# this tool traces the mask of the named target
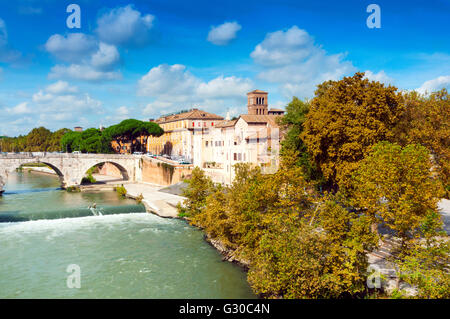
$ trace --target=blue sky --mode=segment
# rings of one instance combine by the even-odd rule
[[[26,134],[31,128],[43,125],[53,130],[65,127],[110,125],[126,118],[150,119],[174,111],[195,107],[222,115],[237,115],[246,111],[246,92],[255,89],[268,90],[270,107],[283,108],[294,95],[303,98],[312,98],[316,85],[328,79],[338,79],[358,71],[365,71],[368,78],[394,85],[404,90],[432,91],[443,87],[450,88],[450,0],[408,1],[301,1],[235,0],[219,1],[196,1],[152,0],[148,1],[26,0],[10,1],[0,0],[0,135]],[[81,10],[81,28],[68,28],[66,7],[71,3],[78,4]],[[366,7],[372,3],[379,5],[381,12],[381,28],[368,28]]]

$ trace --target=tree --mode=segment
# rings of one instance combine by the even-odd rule
[[[66,152],[81,151],[81,150],[82,144],[81,146],[82,141],[81,132],[71,131],[69,131],[62,137],[61,142],[61,148]]]
[[[112,153],[111,140],[108,135],[104,133],[98,129],[94,128],[89,128],[82,132],[70,131],[65,134],[61,140],[61,148],[65,151],[69,152],[78,151],[85,153]]]
[[[366,271],[368,264],[366,251],[374,248],[378,238],[370,232],[370,220],[364,215],[360,216],[345,209],[331,199],[328,199],[314,211],[314,218],[297,218],[293,216],[279,216],[273,220],[271,227],[262,237],[257,248],[250,268],[248,277],[251,285],[257,293],[265,297],[302,298],[334,298],[354,296],[366,292]]]
[[[364,210],[379,224],[383,223],[397,234],[402,240],[404,249],[408,241],[420,235],[420,226],[427,216],[434,216],[439,219],[439,214],[435,214],[437,210],[437,203],[442,190],[437,180],[432,177],[430,156],[428,150],[422,145],[409,145],[403,148],[397,144],[392,144],[388,142],[380,142],[373,147],[371,152],[365,159],[361,161],[357,170],[354,175],[353,182],[355,186],[352,194],[354,205]]]
[[[62,150],[61,145],[61,140],[64,135],[68,132],[70,131],[70,130],[66,128],[62,128],[52,133],[48,141],[48,149],[46,150],[53,152]]]
[[[281,155],[283,157],[292,155],[290,151],[297,151],[297,165],[302,167],[305,177],[309,180],[313,179],[315,180],[320,179],[319,173],[312,162],[306,146],[300,137],[303,130],[303,125],[306,119],[306,116],[309,111],[309,103],[301,101],[301,100],[294,96],[291,102],[287,106],[285,115],[278,118],[278,123],[283,131],[285,131],[284,138],[281,143]]]
[[[385,87],[382,83],[370,81],[364,77],[364,73],[357,73],[351,77],[345,77],[339,81],[328,81],[319,85],[310,104],[310,109],[304,124],[304,130],[301,136],[317,166],[327,181],[329,187],[335,190],[339,187],[344,188],[349,187],[351,174],[356,167],[358,162],[366,156],[371,146],[382,140],[392,140],[393,136],[392,128],[397,123],[403,109],[401,101],[401,96],[393,86]]]
[[[449,198],[450,194],[450,95],[445,88],[441,90],[427,95],[422,95],[414,91],[410,92],[404,93],[405,107],[405,111],[396,127],[395,132],[396,140],[400,145],[404,146],[408,144],[420,144],[426,147],[432,155],[440,179],[447,190],[446,197]]]
[[[40,128],[35,128],[27,135],[26,140],[26,144],[25,151],[47,151],[49,146],[49,141],[51,137],[52,134],[50,130],[49,130],[44,127],[38,127]]]
[[[198,167],[194,167],[191,178],[187,181],[188,185],[183,191],[182,197],[183,196],[187,198],[183,201],[183,206],[179,205],[177,207],[180,215],[192,218],[201,213],[204,209],[206,205],[206,199],[209,194],[213,192],[214,188],[213,182],[210,178],[205,175],[204,171]]]
[[[158,124],[154,122],[145,122],[133,119],[128,119],[118,123],[120,124],[113,125],[104,130],[106,136],[117,142],[121,149],[124,143],[131,143],[132,153],[137,147],[133,144],[137,141],[138,147],[142,148],[142,144],[139,140],[143,138],[144,135],[146,139],[149,135],[156,136],[161,136],[164,132]]]

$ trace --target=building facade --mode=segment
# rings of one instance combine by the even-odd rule
[[[147,143],[147,150],[149,153],[161,155],[163,154],[181,157],[188,161],[193,162],[194,158],[194,132],[202,132],[202,131],[213,127],[219,122],[223,120],[223,117],[197,109],[193,109],[188,111],[184,111],[174,114],[166,115],[154,121],[160,125],[164,132],[163,136],[157,137],[149,136]]]
[[[279,167],[279,144],[281,136],[277,122],[277,117],[283,116],[284,111],[279,109],[268,109],[268,93],[260,90],[255,90],[247,94],[248,103],[247,108],[248,112],[233,120],[225,120],[220,116],[197,109],[164,116],[155,121],[163,128],[165,133],[160,137],[148,137],[147,151],[153,154],[166,154],[174,156],[179,156],[200,167],[216,182],[230,184],[234,178],[234,171],[233,166],[238,163],[248,163],[259,166],[264,173],[274,173]]]

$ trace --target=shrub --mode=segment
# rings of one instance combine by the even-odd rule
[[[118,195],[122,197],[125,197],[127,193],[127,192],[126,188],[122,185],[120,187],[116,187],[116,189],[115,189]]]

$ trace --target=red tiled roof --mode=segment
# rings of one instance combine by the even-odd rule
[[[165,123],[182,120],[188,119],[195,120],[201,119],[202,120],[223,120],[223,117],[220,116],[215,114],[200,110],[196,109],[193,109],[193,110],[186,112],[178,114],[171,115],[165,116],[159,118],[154,122],[159,123]]]

